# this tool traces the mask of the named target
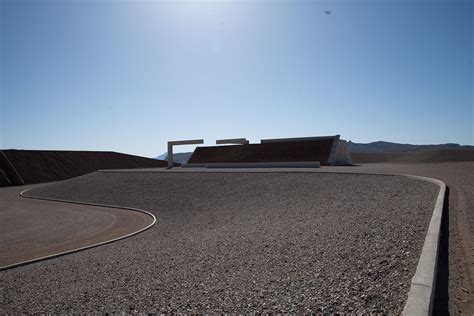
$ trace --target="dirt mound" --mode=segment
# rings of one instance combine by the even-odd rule
[[[351,152],[351,156],[354,163],[367,163],[390,162],[409,162],[413,163],[424,162],[451,162],[470,161],[474,161],[474,149],[439,149],[435,150],[423,150],[395,153],[363,153]]]
[[[51,151],[29,150],[2,150],[0,153],[0,185],[18,185],[63,180],[99,170],[104,169],[139,168],[166,167],[166,161],[153,159],[113,152],[77,151]]]
[[[240,145],[201,147],[196,148],[188,163],[230,163],[253,162],[293,162],[316,161],[320,161],[321,165],[328,165],[334,139],[322,139],[324,140],[306,141],[278,142]]]

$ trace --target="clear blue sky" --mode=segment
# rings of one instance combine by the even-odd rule
[[[156,156],[166,151],[166,141],[203,137],[210,146],[217,138],[248,137],[253,143],[263,138],[341,134],[343,138],[359,142],[382,140],[418,144],[454,142],[474,145],[473,88],[473,1],[403,1],[223,1],[213,2],[63,0],[51,1],[0,0],[1,20],[1,88],[0,147],[26,149],[110,150],[146,156]]]

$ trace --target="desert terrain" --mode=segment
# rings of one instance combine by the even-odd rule
[[[248,311],[391,312],[398,313],[403,308],[434,204],[437,188],[429,183],[395,176],[356,175],[362,173],[412,174],[444,180],[449,190],[443,223],[435,308],[436,314],[466,314],[473,310],[472,290],[474,217],[471,211],[474,200],[474,162],[444,162],[440,163],[375,163],[344,167],[323,167],[318,169],[214,170],[176,168],[172,170],[156,169],[105,170],[65,181],[45,185],[29,191],[30,196],[93,203],[101,203],[141,208],[157,216],[157,224],[148,230],[130,238],[72,254],[3,271],[0,286],[4,294],[3,312],[12,313],[24,311],[37,312],[47,311],[54,304],[54,312],[95,311],[132,311]],[[85,236],[101,225],[99,216],[93,212],[84,212],[81,225],[74,226],[78,234]],[[28,244],[28,238],[12,225],[13,238]],[[24,217],[16,220],[16,228],[29,223]],[[66,229],[56,235],[67,240],[70,236]],[[7,195],[21,187],[2,189],[1,193]],[[46,207],[42,207],[45,215],[59,216]],[[47,225],[37,225],[36,231],[47,231]],[[86,245],[91,241],[80,237],[76,242]],[[117,227],[123,230],[124,222],[117,221]],[[44,286],[52,282],[57,285],[54,289]],[[68,211],[64,211],[62,220],[67,220]],[[1,216],[8,218],[3,206]],[[11,245],[7,252],[16,253]],[[39,288],[46,289],[38,295]]]
[[[143,233],[121,241],[2,272],[1,286],[4,290],[4,312],[95,312],[140,311],[213,312],[258,311],[279,312],[400,312],[404,305],[439,188],[428,182],[402,177],[363,175],[281,172],[173,172],[156,169],[151,171],[97,172],[61,183],[47,185],[29,192],[34,196],[137,207],[151,211],[157,218],[157,224]]]

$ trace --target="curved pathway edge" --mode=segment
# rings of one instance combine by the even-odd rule
[[[27,189],[20,192],[20,196],[24,198],[41,200],[73,204],[103,207],[127,210],[135,212],[140,212],[146,214],[152,218],[152,222],[148,225],[136,231],[126,234],[122,236],[89,245],[84,246],[53,254],[19,262],[5,266],[0,267],[0,271],[1,271],[41,261],[65,255],[96,247],[107,244],[127,238],[138,234],[150,228],[155,225],[156,221],[156,217],[151,213],[142,209],[112,205],[96,203],[92,203],[75,201],[69,200],[38,197],[32,195],[28,195],[27,192],[41,186],[37,186],[32,188]]]
[[[440,188],[423,246],[422,250],[415,274],[412,279],[409,294],[403,312],[404,315],[432,315],[435,298],[435,290],[438,258],[439,254],[439,246],[441,238],[441,228],[443,213],[444,203],[446,192],[446,184],[442,181],[436,179],[411,175],[403,175],[407,177],[424,180],[438,185]]]

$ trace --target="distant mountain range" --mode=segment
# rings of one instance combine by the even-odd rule
[[[356,143],[349,140],[348,145],[349,151],[354,154],[353,156],[353,160],[369,160],[366,162],[389,161],[396,159],[402,160],[407,159],[415,160],[418,158],[411,158],[412,154],[417,151],[432,151],[432,153],[424,153],[423,155],[428,157],[426,161],[437,159],[443,159],[443,161],[450,161],[450,158],[444,158],[440,157],[443,155],[451,155],[453,150],[461,150],[461,153],[464,158],[461,160],[474,160],[474,159],[467,159],[474,154],[470,152],[474,150],[474,146],[463,146],[459,144],[452,143],[429,145],[422,145],[404,144],[381,141],[366,143]],[[183,153],[174,153],[173,158],[174,161],[182,164],[186,164],[194,152],[185,152]],[[164,153],[154,159],[167,160],[167,153]],[[356,155],[358,154],[376,154],[375,156],[369,156],[371,157]],[[399,154],[406,154],[411,155],[409,159]],[[390,158],[385,157],[387,154],[397,154],[396,156],[391,155]],[[448,149],[450,154],[445,153]],[[442,154],[440,151],[445,151]],[[383,154],[383,157],[378,154]],[[430,157],[434,155],[436,157]]]
[[[423,150],[431,150],[454,149],[474,149],[474,146],[461,146],[460,144],[452,143],[441,144],[433,145],[421,145],[405,144],[395,143],[380,141],[368,143],[356,143],[349,141],[348,144],[348,148],[350,152],[359,153],[398,153],[414,151]]]
[[[174,153],[173,156],[173,162],[176,162],[181,164],[185,164],[190,158],[193,153],[194,152],[186,152],[182,153]],[[162,154],[162,155],[155,157],[155,159],[163,160],[167,161],[168,160],[167,153]]]

